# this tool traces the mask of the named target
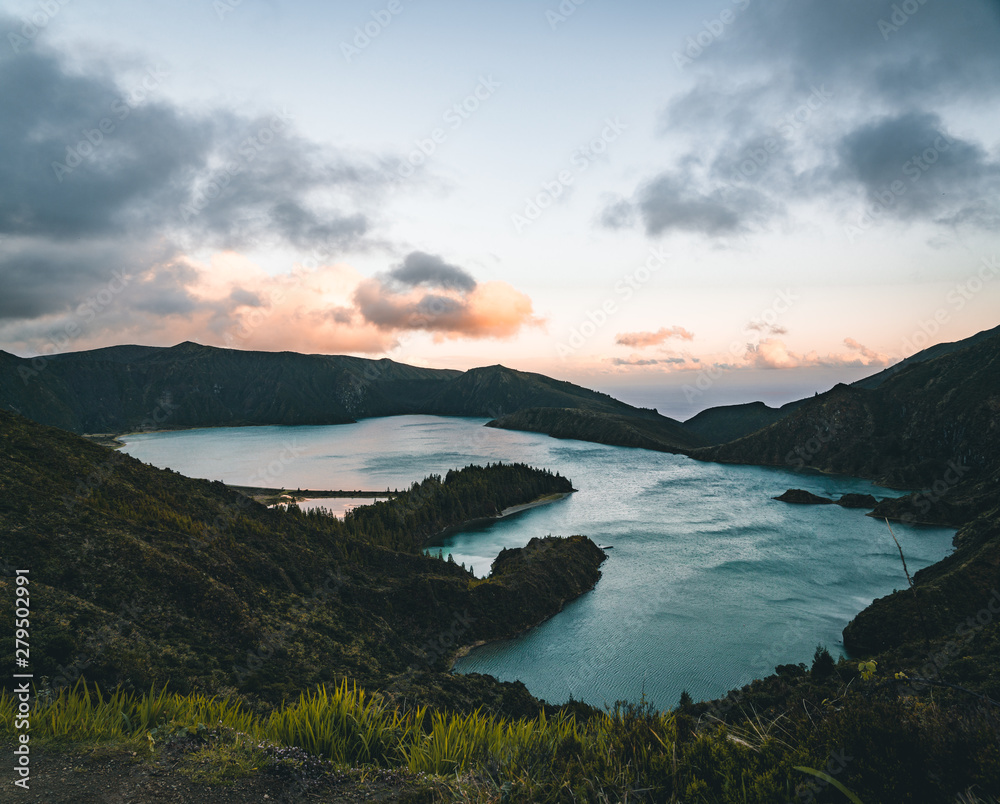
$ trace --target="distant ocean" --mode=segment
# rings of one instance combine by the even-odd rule
[[[760,401],[772,407],[777,407],[792,401],[827,391],[839,383],[848,384],[876,373],[883,369],[868,367],[859,368],[775,370],[740,370],[705,372],[689,372],[666,374],[656,383],[624,384],[612,380],[591,386],[634,406],[657,409],[660,414],[683,421],[710,407]]]

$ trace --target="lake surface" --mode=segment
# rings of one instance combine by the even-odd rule
[[[571,479],[578,492],[560,501],[455,534],[428,548],[443,550],[484,576],[500,549],[524,545],[532,536],[585,534],[610,549],[597,587],[550,620],[517,638],[480,647],[455,664],[458,672],[479,672],[524,682],[532,693],[556,704],[573,697],[599,706],[643,695],[660,708],[673,707],[685,688],[697,700],[715,697],[773,671],[775,664],[809,662],[818,642],[835,654],[842,650],[841,631],[850,619],[875,598],[907,585],[899,557],[885,524],[865,516],[863,510],[785,504],[770,499],[793,487],[836,498],[847,492],[871,493],[878,497],[900,495],[856,479],[773,469],[701,463],[682,456],[485,428],[486,419],[402,416],[337,426],[224,428],[130,435],[123,450],[141,460],[186,474],[239,485],[340,490],[402,489],[429,474],[484,461],[519,461],[557,471]],[[953,529],[893,525],[912,573],[950,553]]]

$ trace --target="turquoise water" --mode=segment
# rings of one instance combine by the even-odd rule
[[[373,490],[403,488],[429,474],[484,461],[521,461],[555,470],[570,478],[578,491],[563,500],[450,536],[429,550],[443,550],[484,576],[501,548],[524,545],[532,536],[584,534],[610,548],[598,586],[545,623],[520,637],[478,648],[456,664],[457,671],[488,673],[504,680],[521,679],[534,694],[556,704],[572,697],[599,705],[643,695],[659,707],[673,707],[684,688],[697,700],[715,697],[773,671],[775,664],[809,662],[817,642],[836,653],[841,649],[841,630],[852,617],[875,598],[907,585],[898,554],[884,523],[840,506],[795,506],[769,499],[792,487],[835,498],[846,492],[871,493],[880,498],[899,494],[856,479],[763,468],[701,463],[681,456],[484,428],[485,420],[406,415],[339,426],[205,429],[127,436],[125,452],[154,465],[233,484],[316,489]],[[894,526],[912,573],[949,553],[953,529]]]

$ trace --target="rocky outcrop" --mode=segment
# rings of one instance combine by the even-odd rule
[[[801,489],[790,489],[781,495],[772,499],[788,503],[799,504],[817,504],[821,505],[832,504],[834,501],[828,498],[822,497]]]

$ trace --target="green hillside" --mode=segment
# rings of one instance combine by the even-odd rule
[[[424,481],[396,499],[359,510],[345,520],[266,508],[216,482],[196,480],[150,466],[67,433],[0,411],[0,521],[6,566],[30,569],[34,602],[32,632],[36,674],[52,680],[83,676],[102,685],[144,688],[169,682],[176,691],[234,692],[270,702],[314,684],[349,678],[376,688],[391,685],[418,672],[429,673],[424,696],[462,701],[466,680],[440,673],[458,645],[512,635],[548,617],[597,582],[603,553],[586,538],[537,539],[517,553],[525,558],[501,557],[499,570],[482,582],[463,568],[419,552],[425,540],[443,527],[571,488],[565,478],[519,465],[473,467]],[[511,694],[514,706],[538,706],[525,694],[496,687],[483,693],[489,701]],[[12,616],[12,578],[4,577],[0,614]],[[0,656],[13,665],[13,632],[0,636]]]
[[[0,351],[0,408],[12,410],[38,422],[80,433],[120,433],[138,430],[198,426],[341,424],[368,417],[408,414],[427,414],[497,418],[529,409],[549,408],[610,415],[622,420],[617,426],[600,428],[601,442],[635,447],[635,436],[627,425],[633,424],[652,435],[652,440],[675,452],[704,443],[672,419],[626,404],[604,394],[538,374],[517,371],[499,365],[472,369],[466,372],[419,368],[387,360],[371,360],[344,356],[240,351],[183,343],[171,348],[124,346],[26,360]],[[594,425],[559,417],[560,436],[588,440]],[[545,433],[535,421],[528,429]]]
[[[702,443],[698,437],[690,433],[679,422],[651,413],[645,416],[625,415],[610,412],[551,407],[542,407],[523,410],[490,421],[487,426],[505,429],[544,433],[553,437],[580,440],[626,447],[634,447],[676,453],[683,453]]]

